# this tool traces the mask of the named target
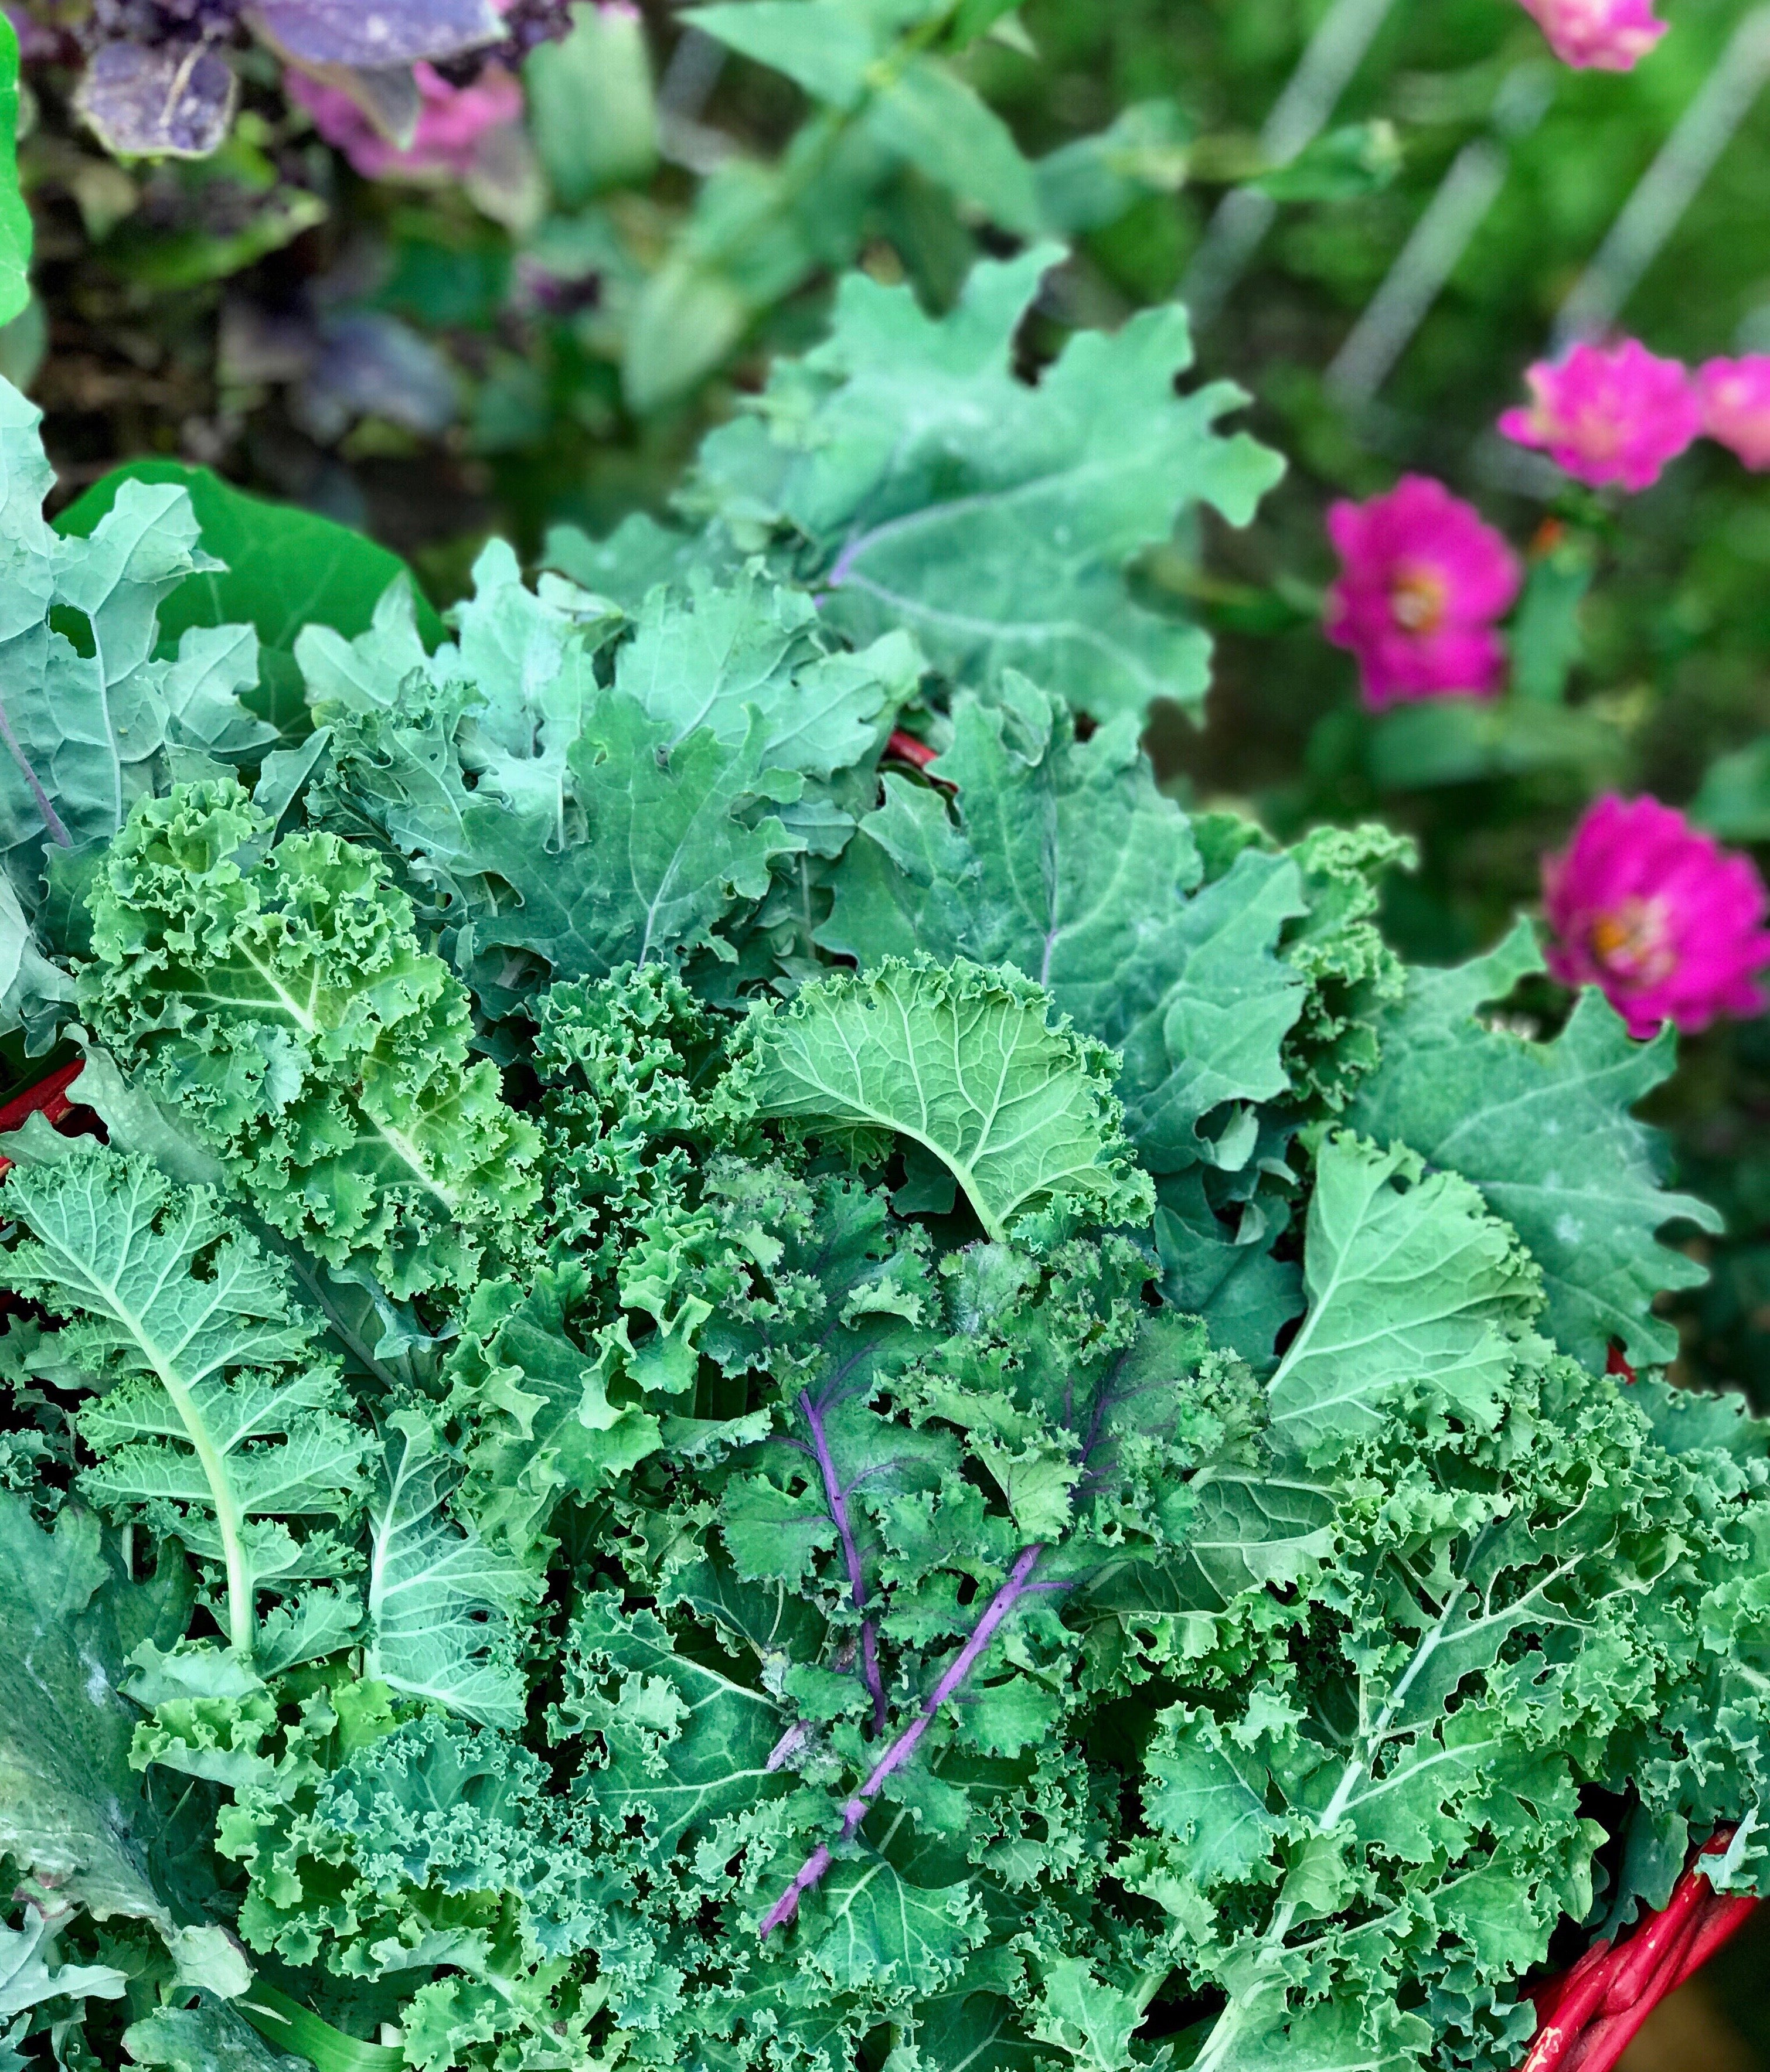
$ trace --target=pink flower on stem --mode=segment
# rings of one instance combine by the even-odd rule
[[[517,80],[503,69],[488,66],[471,84],[456,88],[442,78],[428,64],[420,61],[413,68],[422,101],[413,144],[401,151],[377,131],[355,101],[340,89],[323,84],[290,67],[284,74],[290,97],[309,113],[323,138],[344,152],[356,171],[366,179],[463,179],[474,166],[480,141],[488,132],[521,120],[524,109],[521,88]]]
[[[1328,593],[1325,631],[1329,639],[1353,652],[1358,660],[1366,705],[1373,709],[1449,693],[1490,695],[1499,688],[1505,670],[1504,648],[1493,626],[1515,601],[1520,582],[1519,561],[1501,536],[1435,479],[1409,475],[1390,491],[1359,504],[1341,500],[1330,508],[1326,527],[1344,567]]]
[[[1533,364],[1525,376],[1533,401],[1528,407],[1508,410],[1498,420],[1500,433],[1521,445],[1543,450],[1566,471],[1593,487],[1620,481],[1630,492],[1643,490],[1656,481],[1665,464],[1687,448],[1702,428],[1702,401],[1682,363],[1653,356],[1638,340],[1627,339],[1612,347],[1579,343],[1558,361]]]
[[[1708,437],[1727,446],[1748,469],[1760,471],[1770,468],[1770,354],[1749,354],[1734,360],[1716,358],[1703,364],[1695,376],[1703,412],[1703,430]]]
[[[1572,68],[1628,72],[1653,48],[1669,26],[1653,17],[1651,0],[1521,0],[1521,4],[1540,27],[1556,56]]]
[[[1648,796],[1628,801],[1612,794],[1598,800],[1579,820],[1565,850],[1543,860],[1544,908],[1554,937],[1546,956],[1550,972],[1569,986],[1595,984],[1624,1019],[1632,1037],[1650,1037],[1667,1021],[1687,1031],[1700,1030],[1719,1015],[1750,1017],[1764,1009],[1768,998],[1756,976],[1770,962],[1770,933],[1763,927],[1770,899],[1754,863],[1740,853],[1726,852],[1677,812]]]

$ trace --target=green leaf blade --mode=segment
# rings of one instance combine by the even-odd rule
[[[1132,601],[1126,574],[1136,555],[1170,538],[1180,513],[1202,501],[1239,524],[1278,475],[1277,459],[1243,435],[1225,440],[1212,427],[1241,393],[1223,383],[1181,397],[1175,378],[1192,360],[1185,314],[1177,306],[1140,314],[1113,335],[1079,333],[1035,386],[1015,375],[1013,339],[1059,249],[1041,244],[1011,261],[975,267],[949,316],[924,316],[910,293],[850,276],[840,288],[832,335],[801,363],[780,362],[752,420],[722,429],[705,442],[694,501],[750,531],[760,510],[803,541],[825,573],[827,615],[858,640],[904,627],[951,681],[989,681],[1019,668],[1096,717],[1142,714],[1157,695],[1194,703],[1205,688],[1208,643],[1199,628]]]
[[[336,1371],[315,1362],[315,1323],[291,1304],[286,1272],[217,1213],[208,1189],[175,1187],[146,1161],[96,1149],[53,1165],[14,1167],[6,1186],[14,1211],[33,1235],[14,1250],[9,1268],[14,1283],[71,1318],[61,1347],[106,1394],[88,1412],[81,1431],[100,1457],[84,1478],[91,1495],[127,1517],[138,1503],[166,1529],[182,1531],[224,1572],[228,1638],[243,1659],[256,1646],[260,1593],[315,1571],[281,1519],[350,1519],[359,1506],[365,1435],[351,1424]]]
[[[1704,1269],[1657,1235],[1674,1219],[1716,1231],[1720,1218],[1706,1202],[1662,1189],[1664,1153],[1657,1135],[1632,1118],[1632,1108],[1670,1072],[1676,1041],[1668,1031],[1646,1045],[1631,1042],[1620,1020],[1595,991],[1583,992],[1562,1036],[1543,1044],[1483,1025],[1477,1010],[1509,993],[1520,977],[1542,968],[1531,930],[1523,923],[1493,952],[1450,971],[1417,970],[1410,975],[1406,998],[1380,1019],[1382,1062],[1357,1092],[1347,1116],[1352,1126],[1380,1137],[1400,1137],[1430,1161],[1465,1174],[1517,1231],[1542,1269],[1547,1296],[1546,1326],[1558,1344],[1601,1368],[1615,1340],[1633,1364],[1661,1364],[1677,1351],[1675,1330],[1651,1311],[1656,1293],[1700,1284]]]
[[[805,990],[784,1013],[766,1013],[749,1026],[753,1095],[761,1113],[851,1129],[895,1131],[924,1146],[952,1170],[990,1235],[999,1241],[1019,1220],[1041,1210],[1062,1221],[1142,1222],[1154,1208],[1147,1182],[1133,1172],[1118,1133],[1118,1112],[1105,1083],[1110,1054],[1047,1022],[1047,995],[1011,972],[997,975],[961,962],[950,969],[887,960],[866,980],[835,976]]]

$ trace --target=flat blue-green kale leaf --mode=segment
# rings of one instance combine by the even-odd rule
[[[40,1873],[103,1918],[115,1914],[158,1917],[166,1904],[152,1885],[146,1852],[132,1836],[140,1787],[129,1770],[128,1753],[135,1716],[120,1696],[127,1653],[150,1636],[168,1642],[182,1634],[193,1599],[187,1572],[171,1559],[150,1585],[129,1586],[104,1548],[96,1515],[78,1508],[64,1511],[52,1535],[39,1529],[23,1496],[0,1496],[0,1581],[10,1642],[0,1667],[0,1844],[24,1874]],[[117,1818],[105,1802],[115,1793]]]
[[[28,1053],[35,1055],[50,1047],[76,994],[73,979],[46,956],[9,877],[0,876],[0,1034],[23,1026],[27,1034]]]
[[[1014,340],[1058,249],[1039,245],[1009,262],[979,264],[948,316],[924,315],[912,290],[849,274],[839,286],[830,336],[801,359],[778,359],[751,413],[708,437],[685,504],[698,515],[717,516],[741,542],[780,541],[805,579],[822,586],[826,619],[859,640],[905,627],[951,682],[989,680],[1013,666],[1095,716],[1142,713],[1157,696],[1196,704],[1207,682],[1208,641],[1198,628],[1133,601],[1126,578],[1138,554],[1168,540],[1180,517],[1206,503],[1241,524],[1281,471],[1277,458],[1244,435],[1220,437],[1214,421],[1243,398],[1225,382],[1179,394],[1175,380],[1192,359],[1188,321],[1178,304],[1134,315],[1115,334],[1078,331],[1035,383],[1019,377]]]
[[[426,656],[403,594],[391,593],[372,629],[352,643],[310,627],[298,648],[316,717],[331,728],[328,767],[308,801],[318,824],[375,841],[397,853],[419,902],[433,913],[481,996],[504,1013],[539,980],[599,979],[622,964],[724,949],[719,926],[767,894],[776,867],[804,853],[839,849],[866,803],[847,771],[873,764],[897,710],[916,689],[922,664],[906,635],[889,633],[858,654],[836,647],[806,596],[740,571],[728,584],[653,589],[632,617],[554,577],[529,592],[508,549],[494,542],[475,567],[476,594],[455,610],[458,639]]]
[[[40,505],[54,479],[37,431],[41,413],[9,384],[0,383],[0,501],[4,540],[0,547],[0,651],[6,680],[0,713],[0,849],[22,902],[35,911],[47,854],[115,834],[138,796],[165,787],[181,754],[225,762],[245,758],[276,738],[238,699],[257,679],[257,636],[247,627],[188,628],[173,660],[158,656],[158,608],[189,574],[222,565],[202,551],[188,493],[177,486],[127,483],[90,538],[60,538],[44,520]]]
[[[1240,1165],[1249,1148],[1245,1112],[1290,1092],[1284,1048],[1310,997],[1305,978],[1278,954],[1286,925],[1309,912],[1300,871],[1292,860],[1249,847],[1209,885],[1188,819],[1158,791],[1129,716],[1109,722],[1081,743],[1066,712],[1023,680],[1011,679],[999,702],[963,695],[954,703],[953,742],[932,767],[932,775],[957,787],[951,806],[937,790],[887,774],[883,806],[866,817],[834,874],[834,908],[818,939],[869,968],[883,956],[924,955],[1013,966],[1039,985],[1082,1030],[1122,1053],[1117,1087],[1141,1162],[1159,1174],[1205,1161]]]
[[[206,2000],[190,2007],[159,2006],[128,2027],[123,2041],[131,2062],[163,2069],[167,2072],[299,2072],[306,2060],[278,2050],[235,2009],[224,2003]]]
[[[1401,1138],[1435,1165],[1453,1169],[1476,1183],[1494,1212],[1513,1225],[1541,1268],[1547,1297],[1546,1328],[1556,1342],[1589,1364],[1603,1367],[1613,1340],[1633,1364],[1664,1363],[1677,1351],[1676,1331],[1652,1311],[1658,1293],[1698,1284],[1702,1267],[1657,1236],[1673,1220],[1715,1231],[1721,1219],[1708,1203],[1665,1190],[1667,1157],[1663,1140],[1630,1112],[1672,1071],[1675,1038],[1669,1030],[1646,1045],[1630,1041],[1620,1019],[1594,989],[1582,992],[1563,1032],[1546,1043],[1521,1036],[1482,1018],[1483,1007],[1505,999],[1521,978],[1542,967],[1530,930],[1523,923],[1497,949],[1459,968],[1410,971],[1404,997],[1380,1017],[1381,1065],[1360,1086],[1346,1113],[1355,1127],[1381,1139]]]
[[[481,874],[496,882],[496,909],[475,918],[471,939],[479,970],[513,952],[526,953],[556,980],[603,978],[624,963],[673,959],[686,950],[718,948],[718,925],[742,904],[759,901],[769,889],[774,865],[805,845],[771,808],[799,798],[801,779],[764,765],[763,722],[753,712],[745,735],[728,743],[704,726],[679,741],[668,722],[652,719],[632,698],[616,691],[602,701],[567,756],[588,831],[583,841],[555,854],[545,848],[546,827],[489,804],[470,806],[463,817],[469,855]]]

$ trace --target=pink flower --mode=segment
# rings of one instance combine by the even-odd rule
[[[1676,811],[1648,796],[1628,802],[1612,794],[1597,801],[1578,824],[1566,849],[1542,862],[1545,911],[1554,936],[1546,959],[1553,974],[1569,986],[1595,983],[1626,1021],[1631,1036],[1644,1038],[1669,1020],[1683,1030],[1700,1030],[1719,1015],[1751,1016],[1768,1004],[1755,975],[1770,962],[1770,933],[1763,927],[1769,900],[1757,870],[1747,857],[1723,850]]]
[[[1525,376],[1533,400],[1529,408],[1509,409],[1498,420],[1500,433],[1521,445],[1544,450],[1566,472],[1595,487],[1620,481],[1631,492],[1651,486],[1666,462],[1686,449],[1702,428],[1701,398],[1681,362],[1656,357],[1636,340],[1627,339],[1612,347],[1579,343],[1558,362],[1533,364]]]
[[[285,84],[290,97],[308,111],[324,141],[343,150],[356,171],[366,179],[462,179],[472,169],[480,140],[488,131],[521,120],[524,108],[521,85],[508,72],[488,66],[471,84],[459,88],[451,85],[422,60],[412,68],[423,101],[412,146],[402,152],[382,137],[350,96],[290,68],[285,71]]]
[[[1695,377],[1703,411],[1703,430],[1710,438],[1729,447],[1747,468],[1760,471],[1770,467],[1770,354],[1749,354],[1734,360],[1718,358],[1704,364]]]
[[[1627,72],[1653,48],[1669,26],[1653,17],[1651,0],[1521,0],[1521,3],[1542,29],[1556,56],[1573,68]]]
[[[1499,688],[1506,667],[1504,645],[1492,626],[1510,608],[1520,586],[1519,563],[1504,540],[1469,506],[1430,478],[1408,475],[1389,492],[1360,504],[1339,500],[1328,511],[1327,531],[1343,562],[1342,574],[1328,591],[1326,636],[1357,656],[1366,705],[1375,710],[1397,703],[1455,693],[1488,696]]]

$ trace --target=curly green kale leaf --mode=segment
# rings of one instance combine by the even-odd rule
[[[140,802],[107,855],[91,894],[94,960],[81,975],[81,999],[95,1030],[152,1094],[175,1101],[219,1153],[265,1221],[338,1269],[360,1261],[397,1297],[472,1285],[484,1254],[521,1244],[520,1220],[535,1199],[533,1128],[503,1104],[495,1066],[467,1063],[471,1021],[465,992],[441,960],[418,948],[410,904],[375,856],[327,833],[295,835],[268,848],[269,824],[234,785],[204,782]]]
[[[1171,1917],[1175,1960],[1192,1990],[1215,1983],[1230,1999],[1195,2062],[1200,2066],[1340,2062],[1423,2066],[1435,2041],[1422,2008],[1487,2006],[1505,2035],[1528,2033],[1528,2018],[1509,2004],[1562,1915],[1587,1916],[1601,1828],[1584,1811],[1583,1790],[1640,1792],[1653,1820],[1701,1819],[1717,1799],[1684,1730],[1704,1704],[1763,1713],[1700,1619],[1754,1560],[1770,1516],[1754,1449],[1712,1452],[1713,1420],[1698,1420],[1682,1453],[1665,1447],[1629,1392],[1559,1356],[1529,1328],[1540,1301],[1529,1262],[1466,1182],[1344,1137],[1324,1146],[1305,1256],[1310,1313],[1270,1386],[1278,1482],[1303,1471],[1293,1445],[1331,1467],[1332,1549],[1306,1594],[1266,1601],[1284,1660],[1266,1682],[1187,1695],[1163,1712],[1142,1789],[1148,1836],[1131,1845],[1121,1873]],[[1738,1811],[1756,1788],[1749,1759],[1720,1795]]]
[[[557,985],[537,997],[532,1062],[540,1079],[545,1227],[553,1262],[524,1279],[486,1282],[476,1291],[445,1370],[451,1391],[443,1406],[467,1474],[457,1501],[492,1543],[526,1560],[545,1539],[549,1517],[566,1492],[591,1497],[665,1445],[686,1450],[739,1443],[755,1434],[744,1420],[693,1415],[701,1329],[719,1301],[778,1261],[780,1224],[795,1212],[798,1184],[777,1165],[745,1166],[730,1155],[735,1118],[718,1091],[723,1059],[715,1024],[665,966],[627,966],[606,980]]]
[[[929,787],[887,775],[885,804],[865,820],[834,875],[835,908],[818,939],[868,966],[885,954],[1011,964],[1044,987],[1081,1029],[1123,1053],[1118,1082],[1129,1134],[1146,1168],[1161,1174],[1201,1161],[1240,1164],[1252,1141],[1232,1126],[1249,1107],[1290,1092],[1282,1050],[1309,998],[1304,980],[1276,954],[1285,925],[1307,911],[1297,866],[1288,859],[1247,849],[1220,880],[1200,889],[1204,869],[1187,816],[1158,792],[1130,717],[1108,722],[1083,744],[1062,707],[1011,675],[994,703],[964,695],[954,702],[953,744],[932,766],[932,775],[957,787],[952,808]]]
[[[451,1508],[471,1519],[491,1544],[529,1564],[545,1546],[548,1520],[568,1491],[590,1496],[646,1457],[662,1443],[660,1420],[636,1390],[616,1392],[632,1400],[612,1400],[610,1383],[624,1370],[616,1355],[627,1348],[597,1342],[604,1314],[582,1267],[537,1269],[528,1286],[505,1278],[483,1284],[475,1293],[445,1368],[450,1388],[444,1414],[463,1433],[459,1449],[463,1478]]]
[[[1416,969],[1408,975],[1406,995],[1378,1021],[1382,1063],[1359,1088],[1346,1116],[1355,1128],[1380,1138],[1400,1137],[1434,1164],[1464,1174],[1520,1235],[1542,1270],[1547,1296],[1546,1326],[1557,1342],[1590,1364],[1602,1366],[1614,1339],[1633,1364],[1664,1363],[1677,1352],[1676,1331],[1651,1309],[1659,1292],[1695,1285],[1706,1276],[1700,1264],[1658,1240],[1657,1232],[1674,1219],[1715,1231],[1722,1220],[1712,1207],[1690,1195],[1665,1191],[1663,1141],[1632,1116],[1632,1108],[1671,1072],[1676,1038],[1669,1030],[1647,1045],[1630,1042],[1620,1019],[1594,989],[1583,992],[1564,1031],[1550,1043],[1533,1041],[1483,1022],[1481,1007],[1504,998],[1542,962],[1529,927],[1523,923],[1493,952],[1451,970]]]
[[[340,1734],[339,1694],[309,1703],[273,1785],[246,1793],[226,1823],[226,1844],[253,1873],[239,1923],[249,1947],[350,1979],[441,1971],[414,1993],[401,2013],[409,2062],[428,2068],[482,2062],[472,2047],[508,2037],[536,2053],[503,2061],[540,2066],[587,2062],[582,2029],[606,1995],[567,1979],[568,1959],[612,1937],[607,1905],[622,1884],[576,1847],[538,1761],[511,1738],[429,1712],[397,1724],[383,1718],[366,1733]]]
[[[366,1673],[403,1696],[438,1703],[483,1724],[516,1729],[525,1715],[525,1687],[516,1657],[516,1618],[540,1589],[540,1579],[521,1560],[485,1544],[473,1524],[459,1520],[449,1503],[463,1473],[423,1412],[405,1408],[389,1415],[377,1480],[368,1505],[369,1533],[364,1655]]]
[[[352,1593],[324,1586],[350,1567],[348,1544],[340,1535],[360,1511],[368,1435],[352,1416],[335,1366],[320,1354],[319,1323],[291,1301],[288,1272],[229,1223],[208,1188],[176,1188],[146,1161],[93,1149],[56,1165],[14,1168],[4,1186],[9,1211],[31,1233],[8,1257],[10,1283],[68,1321],[55,1340],[56,1352],[103,1394],[77,1414],[77,1430],[97,1458],[79,1478],[82,1492],[114,1515],[145,1516],[161,1535],[174,1534],[207,1566],[215,1591],[217,1618],[237,1654],[267,1670],[330,1652],[346,1642],[360,1614]],[[260,1598],[270,1592],[282,1601],[261,1618]]]
[[[1196,1326],[1148,1318],[1135,1293],[1148,1269],[1131,1248],[1061,1244],[1047,1267],[993,1244],[932,1277],[926,1246],[877,1192],[825,1172],[770,1224],[776,1247],[755,1283],[727,1289],[700,1336],[724,1376],[751,1375],[772,1424],[749,1447],[698,1463],[668,1453],[640,1470],[644,1486],[677,1479],[685,1520],[717,1499],[717,1548],[696,1559],[653,1512],[642,1512],[660,1566],[632,1579],[658,1610],[591,1589],[574,1620],[559,1733],[585,1741],[579,1798],[606,1845],[686,1913],[699,1893],[743,1914],[706,1947],[680,1934],[671,1960],[694,1962],[696,2026],[759,2046],[765,2007],[795,2015],[780,2062],[813,2049],[798,2025],[821,2008],[827,2029],[813,2059],[839,2065],[866,2027],[953,1988],[994,1923],[1032,1922],[1052,1883],[1092,1882],[1101,1847],[1085,1772],[1054,1726],[1163,1622],[1143,1591],[1110,1589],[1191,1525],[1185,1472],[1208,1456],[1231,1484],[1253,1463],[1245,1441],[1255,1404],[1245,1374],[1201,1374]],[[639,1977],[613,1985],[615,2016],[647,2031],[658,2017]],[[798,1928],[751,1942],[739,1924],[772,1926],[788,1893]],[[1173,1613],[1224,1600],[1173,1580]],[[1212,1511],[1212,1564],[1229,1577],[1223,1511]],[[1089,1929],[1053,1918],[1050,1938],[1078,1947]]]
[[[578,1259],[598,1271],[612,1269],[626,1227],[681,1198],[699,1157],[724,1135],[724,1120],[708,1097],[723,1060],[718,1029],[681,980],[663,965],[624,966],[603,981],[556,985],[537,997],[533,1058],[545,1089],[541,1111],[547,1172],[546,1204],[550,1227]]]
[[[1381,1052],[1377,1018],[1402,997],[1406,974],[1402,959],[1385,944],[1375,919],[1379,902],[1377,880],[1391,868],[1413,869],[1415,854],[1412,843],[1377,824],[1351,828],[1323,827],[1311,830],[1289,853],[1302,874],[1307,915],[1286,931],[1282,956],[1309,985],[1303,1012],[1286,1040],[1286,1061],[1296,1097],[1332,1114],[1341,1111],[1358,1082],[1376,1066]]]
[[[1031,2062],[1028,2023],[1104,1999],[1052,1968],[1116,1933],[1096,1895],[1106,1840],[1103,1807],[1072,1733],[1099,1692],[1141,1680],[1201,1612],[1207,1624],[1241,1584],[1212,1477],[1237,1490],[1254,1467],[1258,1394],[1245,1370],[1205,1358],[1197,1327],[1144,1306],[1145,1261],[1126,1244],[1059,1245],[1046,1264],[990,1244],[932,1270],[925,1240],[889,1212],[885,1196],[827,1171],[772,1227],[779,1248],[752,1284],[726,1291],[700,1336],[725,1377],[747,1376],[772,1422],[752,1445],[700,1463],[661,1457],[640,1470],[644,1535],[622,1543],[630,1590],[651,1601],[628,1607],[603,1570],[575,1613],[556,1733],[583,1745],[576,1794],[602,1848],[629,1866],[646,1915],[677,1920],[668,1957],[691,1974],[681,2001],[659,2008],[655,1974],[612,1980],[611,2011],[647,2061],[674,2062],[660,2036],[728,2047],[756,2066],[848,2067],[859,2038],[887,2019],[911,2035],[992,2029]],[[1309,1565],[1290,1515],[1264,1574],[1295,1577]],[[673,1535],[713,1502],[716,1533]],[[1041,1975],[1008,1947],[1023,1929]],[[1249,1561],[1263,1528],[1244,1520]],[[1195,1527],[1199,1567],[1184,1572]]]
[[[744,1030],[743,1091],[760,1115],[790,1120],[830,1137],[903,1137],[940,1161],[957,1181],[988,1235],[999,1240],[1017,1228],[1048,1242],[1078,1223],[1145,1223],[1154,1210],[1153,1193],[1120,1136],[1121,1111],[1109,1087],[1115,1057],[1102,1045],[1048,1020],[1049,995],[1013,971],[994,972],[957,960],[949,968],[891,958],[863,976],[838,973],[805,989],[787,1009],[759,1005]]]
[[[754,413],[706,440],[688,506],[723,518],[741,541],[771,532],[791,541],[803,574],[824,588],[825,617],[859,640],[907,627],[949,680],[988,679],[1013,665],[1097,717],[1142,713],[1158,695],[1196,704],[1207,682],[1208,641],[1199,629],[1134,603],[1126,589],[1126,569],[1142,551],[1169,540],[1180,513],[1204,503],[1241,524],[1282,469],[1277,457],[1243,434],[1222,438],[1213,423],[1243,397],[1225,382],[1179,395],[1174,378],[1192,359],[1187,317],[1176,304],[1132,317],[1117,334],[1080,331],[1035,384],[1019,378],[1013,342],[1057,249],[1039,245],[1011,261],[974,267],[949,315],[929,319],[908,286],[887,287],[852,273],[839,286],[830,337],[801,360],[778,359]]]
[[[1206,1515],[1220,1528],[1227,1514],[1200,1498],[1217,1476],[1233,1486],[1254,1462],[1255,1402],[1245,1370],[1208,1359],[1196,1324],[1142,1311],[1135,1293],[1145,1268],[1129,1247],[1060,1247],[1048,1279],[1021,1257],[986,1252],[949,1263],[945,1339],[921,1352],[900,1379],[875,1375],[849,1400],[824,1499],[833,1519],[871,1517],[883,1542],[876,1589],[854,1563],[863,1661],[869,1623],[893,1672],[882,1680],[886,1704],[869,1746],[851,1727],[831,1729],[829,1745],[850,1767],[816,1843],[760,1921],[764,1941],[817,1896],[815,1923],[832,1904],[823,1885],[834,1868],[855,1877],[893,1824],[892,1805],[910,1810],[933,1861],[977,1841],[965,1778],[975,1762],[986,1790],[993,1766],[1024,1761],[1161,1632],[1153,1598],[1165,1594],[1169,1616],[1221,1607],[1210,1572],[1224,1550],[1186,1552]],[[890,1415],[894,1397],[918,1430],[945,1437],[909,1453]],[[1035,1876],[1037,1858],[1009,1848],[994,1860],[1010,1884]],[[740,1573],[757,1571],[759,1547],[735,1539],[728,1514],[724,1536]],[[822,1401],[799,1406],[814,1456]],[[955,1444],[968,1474],[932,1480]]]

